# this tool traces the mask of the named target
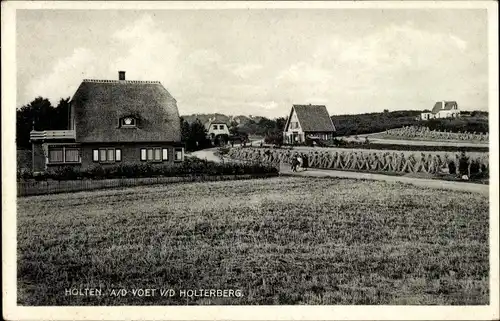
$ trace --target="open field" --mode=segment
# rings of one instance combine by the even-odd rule
[[[295,178],[198,183],[38,196],[18,199],[18,302],[22,305],[77,305],[288,304],[489,304],[488,198],[482,195],[420,188],[407,185],[345,179]],[[241,289],[243,297],[235,298],[163,297],[159,295],[139,298],[128,292],[124,297],[110,297],[110,289],[134,289],[189,289]],[[102,296],[65,296],[65,288],[101,288]]]

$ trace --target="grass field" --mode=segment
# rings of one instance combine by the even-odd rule
[[[355,180],[297,178],[197,183],[27,197],[18,199],[18,302],[22,305],[134,305],[231,304],[489,304],[488,198],[481,195],[419,188],[405,185]],[[243,297],[189,298],[180,296],[180,291],[188,289],[230,289],[242,291]],[[65,289],[101,288],[101,296],[65,295]],[[136,297],[130,291],[148,288],[158,289],[155,296]],[[160,296],[159,289],[174,289],[175,295],[171,297]],[[111,289],[128,290],[125,296],[111,296]]]

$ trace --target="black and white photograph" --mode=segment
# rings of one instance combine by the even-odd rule
[[[492,1],[392,2],[148,2],[28,2],[2,1],[2,166],[3,274],[4,318],[11,320],[44,319],[142,319],[146,312],[149,319],[243,320],[260,319],[498,319],[498,4]]]

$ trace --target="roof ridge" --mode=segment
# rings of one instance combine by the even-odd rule
[[[160,84],[160,81],[156,81],[138,80],[113,80],[95,79],[83,79],[83,82],[100,83],[121,83],[140,84]]]

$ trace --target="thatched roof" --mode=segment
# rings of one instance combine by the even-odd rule
[[[293,105],[292,109],[288,118],[287,125],[286,123],[285,131],[288,130],[290,119],[292,114],[294,110],[296,114],[301,127],[302,131],[307,132],[332,132],[336,131],[335,127],[329,115],[325,105]]]
[[[436,115],[439,111],[444,110],[450,110],[454,109],[455,106],[458,107],[456,101],[444,101],[444,107],[442,101],[438,102],[436,102],[431,112]]]
[[[84,142],[181,142],[180,121],[176,101],[160,82],[148,81],[84,80],[78,88],[71,101],[71,107],[75,114],[76,142]],[[120,128],[120,119],[132,115],[136,120],[136,128]]]

